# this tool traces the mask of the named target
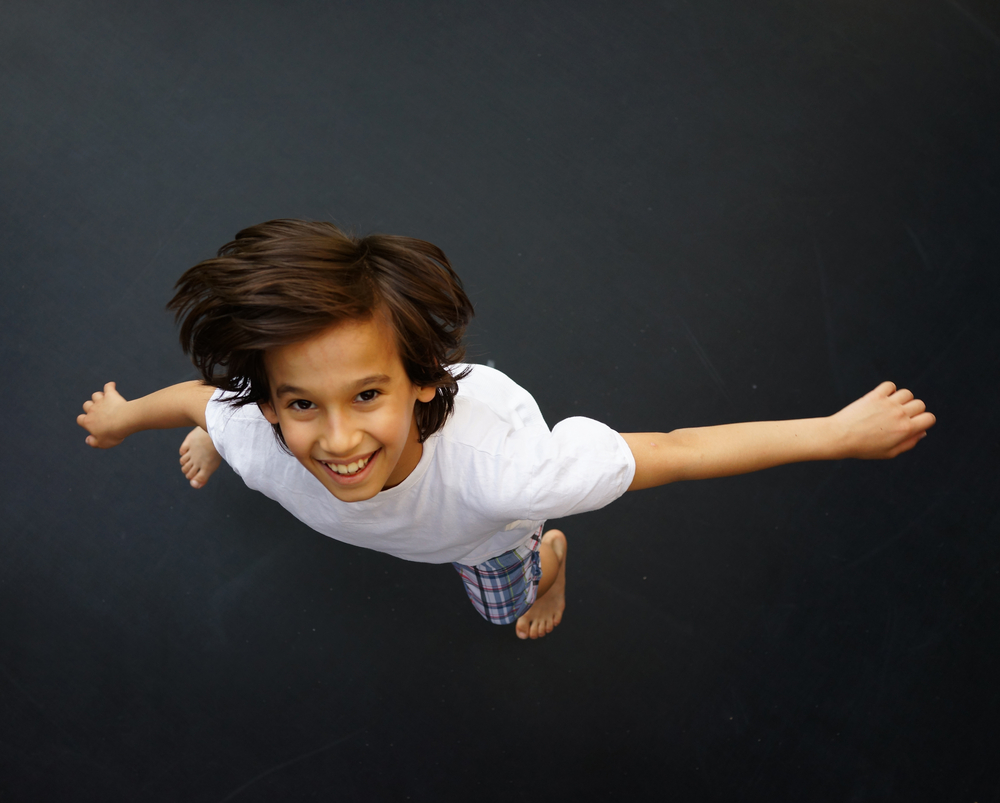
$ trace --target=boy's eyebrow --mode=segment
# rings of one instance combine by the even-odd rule
[[[287,384],[282,384],[275,389],[275,396],[279,397],[286,395],[307,395],[301,388]]]
[[[382,374],[367,377],[357,381],[353,384],[352,388],[359,390],[366,386],[375,385],[383,385],[388,383],[392,380],[388,375]]]
[[[355,382],[350,386],[352,390],[357,389],[359,390],[367,386],[390,383],[391,379],[388,375],[382,374],[366,377]],[[290,384],[282,384],[275,389],[275,396],[280,397],[288,395],[307,396],[310,394],[306,391]]]

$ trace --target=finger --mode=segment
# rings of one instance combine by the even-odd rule
[[[81,414],[76,417],[76,423],[80,426],[86,428],[85,422],[86,418],[86,414]]]
[[[889,381],[885,381],[876,387],[873,392],[888,397],[897,390],[895,384]]]
[[[922,400],[914,399],[903,404],[903,411],[911,418],[915,417],[915,416],[924,412],[926,408],[925,404]]]
[[[909,389],[900,389],[891,395],[892,399],[904,405],[914,399],[914,395]]]
[[[93,401],[88,399],[83,403],[82,407],[85,412],[89,412],[90,407],[92,407],[94,403]]]
[[[108,392],[116,390],[116,382],[112,381],[105,384],[104,388],[104,392]]]
[[[93,447],[97,446],[96,440],[93,435],[88,435],[85,440],[85,441],[89,446]]]
[[[96,402],[104,397],[104,393],[101,391],[97,391],[92,394],[92,401]]]
[[[911,425],[915,426],[920,432],[925,432],[933,426],[936,422],[936,418],[932,413],[924,412],[914,416],[911,420]]]

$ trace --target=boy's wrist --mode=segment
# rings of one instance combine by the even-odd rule
[[[822,454],[819,459],[828,460],[839,460],[853,456],[849,435],[849,432],[833,414],[824,418],[816,419],[821,427],[822,434],[821,441],[823,445]]]
[[[141,428],[138,424],[140,410],[136,409],[141,399],[125,400],[116,418],[116,436],[123,440],[139,431]]]

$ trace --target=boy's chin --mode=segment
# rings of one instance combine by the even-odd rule
[[[377,483],[371,482],[362,483],[356,486],[346,486],[339,485],[328,478],[322,478],[324,486],[330,494],[339,500],[348,503],[362,501],[373,498],[383,489]]]
[[[340,501],[346,503],[351,503],[365,501],[374,497],[381,489],[372,492],[366,488],[353,489],[346,494],[342,489],[333,489],[327,486],[327,490],[336,498]]]

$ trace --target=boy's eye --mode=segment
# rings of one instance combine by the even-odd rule
[[[379,395],[379,391],[372,389],[363,391],[356,396],[357,400],[364,402],[368,402],[372,401]]]
[[[289,407],[295,410],[304,411],[312,408],[313,406],[312,402],[302,399],[296,399],[290,403]]]

